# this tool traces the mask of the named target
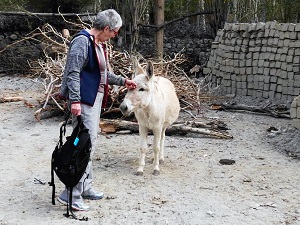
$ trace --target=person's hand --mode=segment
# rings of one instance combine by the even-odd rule
[[[133,80],[126,79],[125,81],[125,85],[127,89],[134,89],[138,86],[137,85]]]
[[[71,113],[76,116],[82,115],[81,114],[81,107],[80,103],[72,103],[71,106]]]

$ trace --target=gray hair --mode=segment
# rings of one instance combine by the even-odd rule
[[[117,28],[118,28],[122,26],[122,20],[120,15],[113,9],[108,9],[98,13],[96,18],[93,24],[93,27],[99,30],[101,30],[105,28],[107,25],[111,30]]]

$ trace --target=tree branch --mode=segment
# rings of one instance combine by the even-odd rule
[[[183,16],[184,17],[179,18],[166,22],[165,23],[158,26],[152,25],[150,25],[138,24],[138,26],[148,27],[153,28],[160,29],[175,22],[183,20],[189,17],[192,17],[198,15],[202,15],[213,14],[213,11],[202,11],[200,12],[199,12]]]
[[[70,16],[74,17],[72,16],[88,16],[97,15],[94,13],[82,13],[78,14],[74,13],[35,13],[29,12],[31,13],[27,12],[0,12],[0,15],[22,15],[29,16],[27,15],[42,16],[56,16],[60,17],[62,16],[66,17]]]

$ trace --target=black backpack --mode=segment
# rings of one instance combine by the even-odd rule
[[[66,131],[66,127],[70,114],[69,112],[64,122],[60,128],[60,135],[59,140],[52,154],[51,163],[51,181],[48,185],[52,186],[52,204],[55,205],[55,195],[54,172],[63,184],[68,188],[69,192],[69,203],[67,206],[67,213],[63,215],[67,217],[71,216],[72,218],[77,219],[72,210],[72,193],[73,187],[77,185],[83,175],[90,160],[91,146],[91,141],[90,136],[88,132],[89,131],[84,125],[81,119],[81,115],[77,117],[78,124],[74,129],[71,135],[66,137],[65,143],[63,143],[63,136],[65,136]],[[87,220],[87,218],[83,218],[82,220]]]

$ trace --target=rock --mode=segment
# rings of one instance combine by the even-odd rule
[[[13,34],[10,35],[10,39],[15,40],[19,39],[18,38],[18,35],[17,35],[13,33]]]
[[[219,162],[220,164],[225,165],[231,165],[235,163],[235,160],[229,159],[221,159]]]

